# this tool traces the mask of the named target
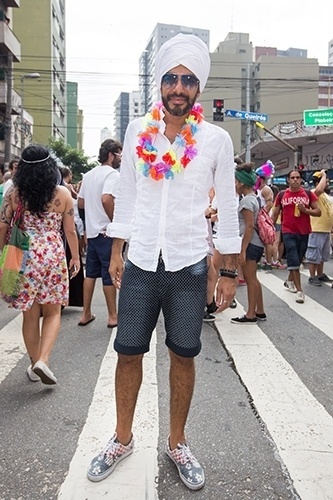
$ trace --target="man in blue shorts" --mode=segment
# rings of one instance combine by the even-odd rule
[[[210,68],[210,56],[206,44],[194,35],[179,34],[163,44],[158,53],[155,65],[156,84],[162,98],[145,117],[132,121],[126,130],[120,179],[114,219],[107,232],[114,238],[109,273],[120,292],[118,307],[118,329],[114,345],[118,355],[116,374],[116,394],[117,420],[115,433],[103,451],[92,460],[87,477],[92,481],[99,481],[107,477],[121,460],[132,453],[134,444],[132,426],[136,402],[142,379],[142,362],[144,354],[149,351],[151,337],[161,311],[164,317],[167,344],[170,360],[170,428],[165,451],[177,467],[181,480],[191,491],[204,487],[205,479],[203,468],[191,452],[185,438],[185,426],[194,388],[195,370],[194,359],[201,350],[200,338],[206,301],[207,277],[208,230],[205,215],[210,187],[215,186],[219,217],[218,236],[214,244],[220,253],[218,264],[220,272],[216,301],[221,311],[226,309],[235,295],[235,282],[241,241],[239,233],[234,177],[233,147],[229,134],[221,128],[206,122],[202,114],[202,107],[195,102],[206,83]],[[122,251],[125,240],[129,240],[128,257],[124,266]]]
[[[114,201],[117,193],[119,178],[119,168],[121,159],[122,145],[112,139],[106,139],[100,146],[98,161],[101,163],[84,175],[78,198],[78,209],[84,209],[85,225],[87,240],[86,268],[83,295],[83,311],[78,326],[86,326],[96,318],[91,309],[92,300],[96,279],[102,277],[103,290],[106,301],[108,313],[107,326],[112,328],[117,326],[116,289],[113,285],[108,270],[111,253],[112,241],[106,234],[107,225],[113,220]]]

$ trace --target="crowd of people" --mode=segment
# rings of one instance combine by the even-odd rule
[[[42,145],[32,144],[25,148],[20,159],[11,162],[9,177],[3,184],[0,218],[0,251],[5,247],[13,218],[18,209],[22,212],[21,225],[30,238],[24,288],[10,306],[23,313],[23,336],[30,361],[27,371],[29,380],[55,386],[58,380],[49,367],[49,360],[60,328],[62,308],[70,305],[83,308],[77,326],[86,327],[96,318],[91,308],[96,280],[101,277],[106,306],[106,327],[117,328],[113,346],[118,355],[115,380],[116,408],[116,425],[112,436],[102,451],[92,459],[87,475],[90,481],[101,481],[111,474],[119,462],[133,452],[134,438],[132,429],[136,403],[142,380],[143,357],[149,350],[153,330],[162,311],[165,325],[165,340],[170,362],[170,415],[169,432],[166,438],[166,453],[177,468],[181,480],[190,490],[200,490],[205,484],[204,469],[189,447],[185,430],[195,384],[195,358],[201,351],[202,320],[214,321],[215,315],[237,306],[236,291],[242,280],[247,287],[248,304],[243,315],[230,319],[233,324],[252,324],[267,320],[261,283],[258,277],[258,265],[268,272],[288,268],[288,278],[284,283],[285,288],[296,295],[296,302],[303,304],[305,297],[301,284],[300,266],[307,260],[310,273],[309,284],[316,286],[331,280],[324,271],[324,263],[329,259],[333,218],[333,203],[328,194],[329,180],[324,170],[314,173],[314,188],[308,191],[302,187],[302,171],[296,168],[288,173],[288,189],[278,191],[273,184],[274,165],[269,161],[258,168],[234,156],[231,138],[225,130],[205,121],[198,99],[206,83],[211,68],[208,47],[196,36],[179,34],[161,45],[155,63],[155,79],[162,98],[144,118],[135,119],[128,126],[123,144],[112,139],[104,140],[99,149],[99,165],[90,170],[77,185],[73,185],[71,170],[67,166],[60,168],[51,151]],[[276,226],[276,239],[272,245],[264,245],[258,232],[258,213],[263,206]]]

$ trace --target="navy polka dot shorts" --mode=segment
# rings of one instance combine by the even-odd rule
[[[197,263],[174,272],[166,271],[161,256],[156,271],[145,271],[136,266],[130,260],[126,261],[118,302],[118,324],[114,347],[118,353],[126,355],[142,354],[149,351],[151,337],[161,311],[164,317],[166,336],[165,342],[168,348],[176,354],[185,357],[193,357],[199,354],[201,347],[200,339],[203,320],[203,314],[206,303],[207,279],[207,258],[205,257]]]

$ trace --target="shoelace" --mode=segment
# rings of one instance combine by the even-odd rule
[[[172,451],[172,452],[175,456],[176,461],[182,463],[180,464],[184,464],[188,462],[192,463],[197,461],[189,449],[186,444],[178,444],[177,449]]]
[[[114,435],[109,441],[102,452],[102,455],[106,455],[110,457],[116,457],[122,453],[128,450],[130,447],[132,441],[132,439],[128,445],[124,445],[118,441],[116,436]]]

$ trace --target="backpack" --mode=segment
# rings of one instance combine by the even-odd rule
[[[257,218],[257,222],[256,220],[258,230],[258,234],[261,240],[264,245],[271,245],[275,242],[276,232],[275,226],[271,218],[264,207],[260,207],[258,213]]]

